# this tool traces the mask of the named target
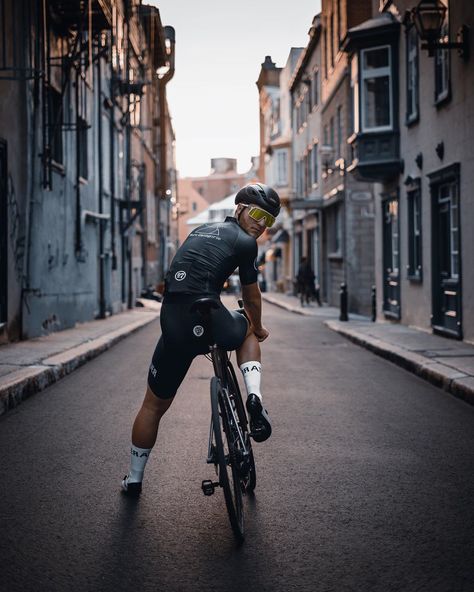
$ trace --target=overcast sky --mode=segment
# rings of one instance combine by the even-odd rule
[[[238,172],[244,172],[250,168],[250,157],[259,153],[258,91],[255,83],[265,56],[270,55],[278,67],[284,67],[291,47],[304,47],[308,40],[308,32],[314,15],[320,11],[321,0],[238,0],[143,0],[158,7],[163,25],[172,25],[176,31],[176,72],[168,87],[168,99],[176,137],[177,166],[180,177],[207,175],[210,171],[210,158],[215,157],[238,158]]]

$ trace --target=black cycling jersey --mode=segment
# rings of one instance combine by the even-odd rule
[[[256,239],[242,229],[235,218],[229,216],[222,222],[202,225],[192,231],[177,252],[173,260],[165,281],[165,293],[176,294],[219,295],[225,281],[238,266],[241,285],[248,285],[257,282],[258,272],[256,263],[257,251]]]
[[[148,373],[148,383],[153,393],[160,398],[170,398],[174,396],[186,374],[193,359],[198,355],[209,352],[209,336],[205,334],[200,315],[196,312],[191,313],[191,306],[197,298],[205,296],[219,297],[224,282],[238,266],[241,283],[247,285],[257,282],[258,272],[256,263],[257,249],[256,239],[244,231],[234,217],[227,217],[225,222],[206,224],[193,230],[175,255],[165,281],[165,292],[160,317],[162,335],[156,347]],[[235,311],[229,311],[220,303],[219,310],[212,313],[212,330],[215,343],[227,350],[237,349],[244,341],[249,324],[245,316]]]

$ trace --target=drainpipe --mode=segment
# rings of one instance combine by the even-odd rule
[[[102,141],[103,137],[102,124],[102,95],[101,72],[101,58],[99,54],[97,64],[98,84],[97,88],[98,118],[98,165],[99,169],[98,174],[98,198],[99,214],[103,214],[103,160]],[[104,229],[105,221],[101,218],[99,221],[99,318],[103,319],[106,315],[105,290],[105,276]]]
[[[158,81],[159,103],[160,139],[160,152],[159,156],[160,162],[159,198],[158,211],[158,227],[161,233],[162,229],[161,204],[163,200],[167,198],[168,180],[167,143],[166,84],[173,78],[175,71],[175,31],[173,27],[169,26],[164,26],[165,38],[168,42],[167,46],[167,50],[169,58],[169,70]],[[164,272],[165,252],[160,254],[160,279],[163,280]],[[164,249],[166,252],[167,246],[167,238],[169,230],[169,223],[166,219],[166,234],[164,244]]]
[[[75,230],[75,251],[77,257],[82,251],[81,215],[81,198],[80,175],[80,144],[79,121],[79,73],[77,68],[76,71],[75,99],[76,119],[76,132],[75,136],[76,142],[76,180],[75,178],[76,186],[76,207]]]
[[[130,194],[131,186],[131,139],[130,116],[130,94],[127,92],[126,97],[127,112],[126,116],[124,146],[125,156],[124,160],[125,168],[125,201],[127,208],[127,222],[130,218],[131,214],[131,198]],[[127,274],[126,290],[127,296],[127,306],[129,309],[133,308],[133,300],[132,296],[133,292],[132,275],[133,267],[132,263],[133,245],[132,227],[130,227],[126,236],[122,233],[122,268],[125,276],[125,270]],[[127,91],[130,81],[130,22],[133,17],[129,7],[129,3],[125,1],[125,20],[127,31],[124,37],[127,43],[126,50],[126,57],[125,61],[126,67],[125,78],[127,85]],[[125,282],[123,292],[125,297]]]
[[[110,133],[109,137],[110,149],[110,191],[111,195],[110,200],[110,215],[111,225],[110,229],[111,233],[111,242],[112,270],[117,270],[116,234],[115,205],[115,146],[114,142],[115,136],[115,103],[114,86],[112,92],[110,111]],[[110,80],[114,81],[114,74],[112,60],[110,60]],[[111,47],[114,41],[111,38]]]

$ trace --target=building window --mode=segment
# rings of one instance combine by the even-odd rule
[[[312,156],[312,166],[311,164],[312,172],[312,179],[313,187],[317,185],[318,183],[318,176],[319,172],[318,167],[319,163],[318,162],[318,144],[315,144],[311,152]]]
[[[350,64],[351,80],[350,90],[351,98],[350,104],[351,112],[351,129],[352,133],[359,132],[360,128],[359,121],[359,93],[358,70],[358,59],[352,59]]]
[[[303,109],[302,117],[303,119],[302,123],[303,125],[307,123],[309,113],[308,102],[308,94],[306,90],[302,98],[302,111]]]
[[[337,32],[338,48],[340,47],[342,39],[341,15],[341,4],[340,0],[337,0]]]
[[[342,106],[338,106],[337,111],[336,121],[337,129],[337,149],[336,154],[337,158],[342,158],[342,139],[343,135],[342,118]]]
[[[287,171],[287,150],[280,150],[276,152],[277,172],[277,185],[284,186],[288,184]]]
[[[328,209],[328,218],[327,222],[328,230],[328,236],[329,256],[341,256],[342,238],[342,219],[340,206],[337,203],[335,206]]]
[[[437,104],[449,99],[450,94],[450,64],[449,57],[450,55],[449,50],[443,49],[441,50],[436,50],[434,62],[435,66],[435,100]],[[448,38],[448,27],[446,23],[442,30],[442,38]]]
[[[415,27],[413,26],[407,31],[406,42],[406,78],[407,100],[406,122],[411,123],[418,120],[419,114],[419,65],[418,42],[418,36]]]
[[[77,131],[78,137],[78,146],[79,152],[78,156],[79,176],[83,179],[88,179],[88,125],[86,121],[82,118],[78,116],[78,127]]]
[[[63,164],[63,144],[62,139],[63,117],[63,106],[61,93],[52,87],[49,87],[49,133],[50,153],[53,161],[59,164]]]
[[[303,162],[303,182],[304,192],[305,196],[307,196],[309,187],[309,156],[307,153],[304,157]]]
[[[325,79],[327,79],[328,75],[328,55],[327,34],[327,28],[325,27],[323,31],[323,36],[324,56],[324,71]]]
[[[335,137],[334,128],[334,119],[332,116],[330,120],[329,133],[330,135],[329,140],[330,146],[333,147],[335,146],[334,137]]]
[[[362,117],[363,131],[387,131],[392,129],[392,93],[391,70],[391,59],[390,46],[383,46],[374,48],[361,50],[361,72],[362,94]]]
[[[335,54],[334,50],[335,38],[334,21],[334,17],[333,13],[331,13],[330,18],[330,50],[331,57],[330,61],[332,69],[334,66],[334,62]]]
[[[319,101],[319,72],[320,71],[316,70],[313,75],[312,88],[313,97],[312,102],[313,106],[317,105]]]
[[[438,185],[438,206],[440,214],[440,218],[445,225],[444,233],[448,235],[445,247],[446,247],[442,254],[441,271],[446,279],[459,280],[459,204],[457,186],[456,182],[450,182]]]
[[[383,201],[383,219],[384,223],[383,230],[383,254],[385,270],[390,277],[398,276],[399,272],[399,264],[400,260],[399,247],[399,217],[398,198],[393,198]]]
[[[418,182],[418,186],[408,191],[407,195],[408,201],[408,278],[412,280],[422,280],[422,226],[421,203],[421,190]]]

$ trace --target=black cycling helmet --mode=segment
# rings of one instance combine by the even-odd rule
[[[247,204],[254,204],[259,206],[263,209],[271,214],[276,218],[280,211],[280,199],[278,194],[269,186],[259,183],[252,183],[239,190],[235,198],[235,205],[242,203]]]

